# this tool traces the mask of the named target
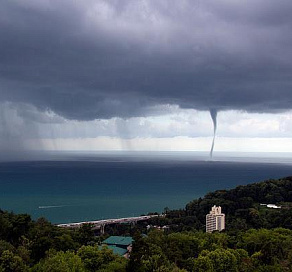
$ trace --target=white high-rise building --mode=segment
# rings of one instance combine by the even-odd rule
[[[221,208],[219,205],[218,207],[214,205],[211,210],[209,214],[206,215],[206,232],[208,232],[210,233],[216,230],[221,231],[225,229],[225,214],[221,212]]]

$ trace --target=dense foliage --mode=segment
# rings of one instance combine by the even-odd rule
[[[0,216],[0,271],[27,271],[31,269],[31,271],[77,271],[125,271],[127,263],[126,259],[115,254],[110,250],[105,247],[101,248],[98,247],[99,241],[99,237],[95,237],[91,225],[84,225],[80,228],[76,229],[66,229],[55,226],[50,223],[43,218],[33,222],[28,214],[16,215],[12,213],[1,211]]]
[[[216,232],[211,234],[198,231],[183,232],[166,234],[164,232],[156,230],[149,233],[148,237],[137,237],[133,247],[133,251],[129,263],[129,270],[138,272],[153,271],[196,271],[194,272],[217,271],[223,272],[230,271],[292,271],[292,231],[287,229],[279,228],[270,230],[264,229],[251,229],[247,231],[238,232],[236,235]]]
[[[234,189],[228,190],[220,190],[209,193],[202,198],[196,199],[187,204],[185,209],[177,210],[173,210],[165,209],[166,217],[162,219],[158,218],[152,219],[152,224],[157,225],[170,225],[175,231],[190,230],[205,230],[205,217],[213,205],[220,205],[226,216],[226,225],[228,230],[247,230],[251,228],[267,228],[267,229],[280,227],[292,229],[292,214],[291,210],[292,196],[292,176],[277,180],[270,180],[243,186],[239,186]],[[282,209],[270,209],[259,204],[263,203],[267,204],[271,203],[281,205]]]
[[[133,248],[130,260],[116,255],[108,248],[99,246],[103,237],[95,236],[90,225],[84,225],[78,229],[64,229],[53,225],[43,218],[33,221],[29,215],[23,214],[19,215],[4,211],[0,211],[0,271],[31,271],[35,272],[46,271],[64,271],[143,272],[158,271],[162,272],[199,271],[292,271],[292,209],[290,209],[292,201],[292,178],[285,178],[241,186],[231,190],[221,190],[207,194],[204,198],[200,198],[187,204],[185,209],[173,210],[165,209],[166,215],[151,220],[152,222],[138,224],[134,229],[130,226],[122,225],[111,226],[105,230],[110,234],[116,234],[123,235],[135,233]],[[220,205],[226,214],[226,231],[220,233],[216,232],[210,234],[204,232],[205,216],[213,205]],[[147,231],[145,226],[149,224],[169,227],[164,231],[154,229]],[[282,205],[282,209],[269,209],[259,203],[272,203]]]

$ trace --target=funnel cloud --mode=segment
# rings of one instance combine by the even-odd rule
[[[212,160],[213,156],[213,153],[215,142],[217,127],[217,110],[213,109],[212,110],[211,108],[210,113],[213,123],[214,132],[213,139],[210,152],[210,157]]]

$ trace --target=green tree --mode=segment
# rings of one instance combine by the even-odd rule
[[[95,271],[99,270],[110,271],[124,271],[126,267],[127,263],[127,260],[123,257],[117,255],[113,253],[114,252],[107,247],[108,246],[102,246],[104,247],[100,248],[96,246],[82,246],[78,251],[78,255],[81,259],[84,264],[85,268],[89,271]]]
[[[80,257],[72,252],[66,251],[68,252],[64,252],[60,251],[55,254],[50,254],[44,259],[32,268],[32,272],[84,272],[86,271],[84,266]]]
[[[202,271],[203,267],[205,266],[206,271],[214,271],[223,272],[230,271],[228,272],[237,271],[237,261],[236,257],[233,253],[232,251],[223,249],[217,249],[213,251],[203,250],[200,255],[194,262],[194,271]]]
[[[195,259],[193,264],[192,271],[197,272],[211,272],[215,271],[214,269],[212,260],[207,256],[202,256],[200,255],[199,257]]]
[[[9,243],[9,242],[2,240],[0,240],[0,257],[4,251],[9,250],[10,252],[14,252],[15,250],[14,246]]]
[[[81,245],[87,245],[94,241],[95,239],[95,237],[93,229],[93,225],[91,224],[82,224],[82,225],[77,231],[77,239]]]
[[[28,271],[28,267],[26,266],[21,258],[10,251],[8,250],[7,250],[3,252],[0,258],[0,262],[2,271],[9,272],[21,272]]]

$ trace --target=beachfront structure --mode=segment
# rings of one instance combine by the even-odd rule
[[[259,204],[262,206],[266,206],[268,208],[277,209],[281,209],[281,206],[278,206],[274,204]]]
[[[225,214],[221,212],[221,207],[219,206],[214,205],[209,213],[209,214],[206,215],[206,232],[211,233],[216,230],[221,231],[225,229]]]
[[[129,258],[132,248],[133,239],[132,237],[118,236],[110,236],[110,237],[103,241],[102,244],[108,246],[109,249],[113,250],[113,253],[117,254],[124,257]]]

